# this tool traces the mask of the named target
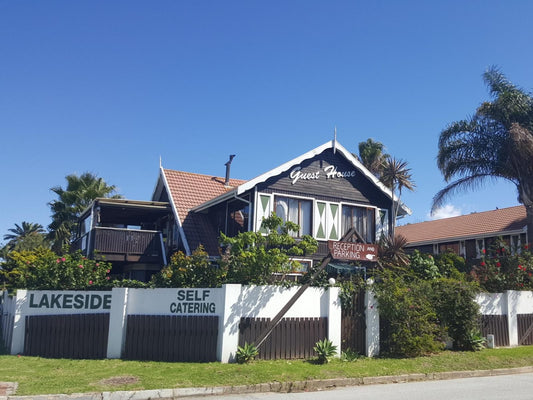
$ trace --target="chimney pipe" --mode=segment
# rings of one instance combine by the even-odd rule
[[[225,186],[229,186],[230,176],[230,166],[232,161],[235,156],[234,154],[229,156],[229,161],[225,163],[226,168],[225,185]]]

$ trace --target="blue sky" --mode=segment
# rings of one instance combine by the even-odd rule
[[[431,199],[445,184],[435,162],[439,132],[449,123],[472,114],[481,102],[490,98],[480,75],[491,65],[498,65],[510,80],[529,91],[532,87],[533,2],[529,1],[293,1],[0,1],[0,171],[2,175],[0,230],[2,236],[17,223],[28,221],[48,225],[51,217],[47,203],[55,198],[49,188],[65,184],[65,175],[90,171],[118,187],[121,194],[130,199],[149,200],[157,178],[160,157],[165,168],[223,176],[228,155],[233,153],[232,178],[251,179],[332,139],[335,126],[339,143],[356,153],[358,143],[370,137],[385,144],[388,153],[409,162],[417,188],[402,198],[414,213],[402,223],[429,220]],[[515,187],[505,182],[495,182],[483,190],[451,198],[446,215],[494,209],[517,205]]]

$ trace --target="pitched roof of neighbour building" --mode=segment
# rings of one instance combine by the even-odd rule
[[[396,233],[403,236],[407,239],[408,245],[418,245],[449,241],[464,240],[470,238],[492,236],[496,236],[504,234],[515,233],[523,231],[526,224],[526,211],[523,205],[493,210],[492,211],[478,212],[460,216],[399,226],[396,229]]]

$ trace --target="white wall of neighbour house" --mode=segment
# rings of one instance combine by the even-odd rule
[[[533,314],[533,291],[506,291],[503,293],[482,293],[478,295],[476,300],[480,307],[480,313],[483,315],[507,315],[509,335],[509,342],[510,346],[516,346],[519,344],[518,337],[518,314]]]
[[[232,284],[221,288],[201,289],[180,288],[176,289],[137,289],[115,288],[111,291],[102,292],[98,291],[83,292],[71,291],[33,291],[19,290],[14,301],[14,322],[12,332],[11,354],[20,354],[24,352],[25,317],[32,315],[52,315],[90,313],[110,313],[107,358],[119,358],[123,352],[126,335],[127,315],[207,315],[219,317],[219,332],[217,348],[217,360],[224,362],[234,361],[238,345],[240,317],[274,317],[296,292],[298,287],[284,288],[277,286],[244,286]],[[285,317],[328,317],[328,338],[340,348],[341,341],[341,311],[338,288],[308,288],[298,300],[288,311]]]

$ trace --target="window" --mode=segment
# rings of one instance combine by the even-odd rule
[[[520,235],[513,235],[510,237],[511,247],[511,254],[514,255],[521,254],[521,240]]]
[[[289,221],[298,224],[300,228],[299,232],[289,232],[289,234],[296,237],[300,237],[304,235],[311,235],[312,221],[312,201],[303,199],[275,196],[275,209],[276,215],[282,218],[284,222]]]
[[[375,209],[370,208],[342,205],[342,231],[344,235],[351,227],[354,227],[367,243],[373,243],[375,240]]]
[[[483,239],[476,239],[476,258],[480,258],[485,255],[485,240]]]

